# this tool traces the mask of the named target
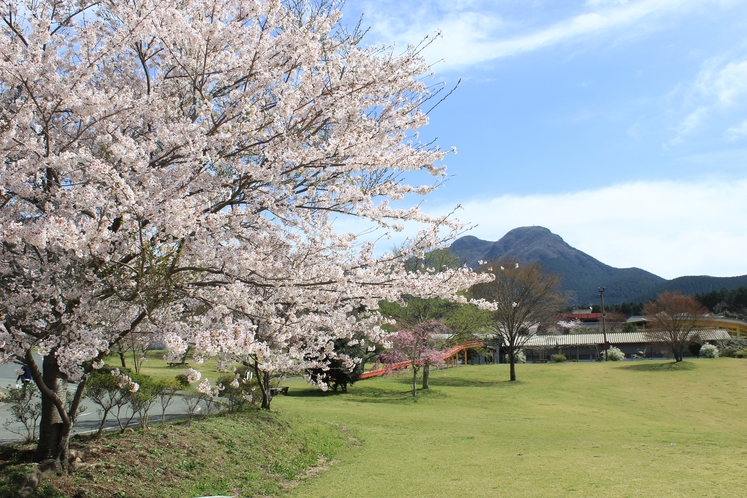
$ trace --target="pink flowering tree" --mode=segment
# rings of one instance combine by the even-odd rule
[[[451,217],[430,217],[415,207],[394,207],[390,202],[425,195],[441,183],[444,171],[434,165],[446,156],[444,150],[417,142],[416,130],[427,123],[425,104],[435,94],[423,76],[430,71],[416,48],[363,47],[360,33],[343,29],[337,0],[300,2],[259,1],[108,2],[77,0],[8,1],[0,10],[0,315],[0,361],[28,363],[42,395],[42,417],[36,458],[64,467],[68,460],[69,437],[88,375],[108,352],[131,335],[166,337],[176,351],[192,345],[200,358],[214,353],[245,362],[257,372],[301,371],[306,343],[316,347],[357,331],[379,341],[377,300],[412,296],[451,296],[482,278],[466,270],[407,273],[403,261],[421,255],[462,229]],[[372,245],[332,229],[333,217],[356,218],[378,227],[384,238],[410,221],[422,228],[398,253],[375,257]],[[402,180],[410,171],[425,171],[435,177],[430,185],[410,185]],[[71,404],[65,404],[66,381],[79,382]],[[355,317],[352,309],[367,309],[367,317]]]
[[[390,338],[391,347],[387,353],[381,355],[382,362],[391,363],[409,362],[413,372],[412,383],[412,393],[413,397],[417,396],[417,375],[421,368],[423,369],[423,389],[428,389],[430,367],[444,365],[443,352],[436,347],[440,341],[434,334],[448,334],[450,330],[440,321],[427,321],[416,325],[410,330],[400,330]]]

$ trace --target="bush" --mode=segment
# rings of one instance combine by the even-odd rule
[[[610,346],[607,351],[607,357],[608,361],[621,361],[625,359],[625,355],[618,347]]]
[[[718,358],[718,349],[715,345],[709,344],[703,344],[700,349],[699,356],[705,358]]]
[[[554,362],[566,362],[567,360],[566,356],[562,354],[555,354],[551,355],[551,360]]]
[[[526,357],[524,351],[520,349],[521,350],[517,350],[514,356],[515,362],[518,363],[526,363]]]
[[[175,376],[176,383],[177,382],[181,387],[182,390],[190,385],[190,383],[186,374],[182,373]]]
[[[732,355],[732,357],[737,358],[747,358],[747,348],[733,352]]]

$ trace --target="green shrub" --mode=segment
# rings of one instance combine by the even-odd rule
[[[607,357],[608,361],[621,361],[625,359],[625,355],[618,347],[610,346],[607,351]]]
[[[747,358],[747,348],[733,352],[732,357],[737,358]]]
[[[181,386],[182,390],[190,385],[190,383],[186,374],[182,373],[175,376],[175,377],[176,382]]]
[[[705,358],[718,358],[718,349],[715,345],[709,344],[703,344],[700,349],[699,356]]]
[[[562,354],[555,354],[551,355],[551,360],[554,362],[566,362],[567,360],[566,356]]]

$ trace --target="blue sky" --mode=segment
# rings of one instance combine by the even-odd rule
[[[345,19],[352,22],[363,12],[363,25],[371,28],[365,42],[404,46],[440,32],[442,36],[423,52],[436,73],[436,79],[451,87],[461,78],[459,89],[431,114],[431,124],[420,132],[423,139],[437,138],[441,148],[457,147],[458,153],[445,161],[450,177],[444,188],[429,196],[423,210],[438,214],[462,205],[457,218],[477,226],[468,233],[487,240],[497,240],[513,227],[543,225],[577,248],[614,267],[640,267],[666,278],[702,274],[728,276],[747,274],[747,82],[747,1],[668,0],[506,1],[438,0],[378,1],[348,0],[344,9]]]

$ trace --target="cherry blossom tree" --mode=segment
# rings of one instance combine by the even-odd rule
[[[418,323],[410,330],[401,330],[391,337],[391,347],[389,351],[381,356],[381,360],[387,363],[409,362],[413,372],[412,383],[412,393],[413,397],[417,396],[417,375],[421,368],[423,369],[423,389],[429,389],[428,378],[431,365],[438,366],[444,364],[443,352],[436,348],[438,341],[432,334],[446,334],[450,331],[441,321],[432,321]]]
[[[409,296],[452,296],[481,278],[465,270],[407,272],[403,264],[458,233],[462,227],[449,217],[430,217],[415,207],[396,207],[391,203],[429,193],[441,183],[445,150],[418,142],[416,130],[427,123],[426,105],[440,87],[426,84],[430,69],[418,55],[421,48],[363,47],[360,32],[343,28],[338,1],[184,0],[180,3],[43,0],[32,3],[10,0],[0,6],[0,291],[0,362],[20,361],[30,366],[43,400],[37,459],[64,466],[68,459],[68,442],[87,377],[109,351],[132,334],[161,337],[178,352],[193,344],[199,356],[229,353],[261,375],[305,369],[303,345],[316,348],[355,332],[380,341],[378,300]],[[334,216],[365,219],[387,233],[401,229],[405,222],[419,222],[423,228],[397,253],[374,257],[373,245],[331,229]],[[403,180],[410,171],[424,171],[434,176],[434,183],[415,187]],[[66,381],[79,382],[71,404],[65,404]],[[354,317],[353,309],[368,309],[366,317]]]

